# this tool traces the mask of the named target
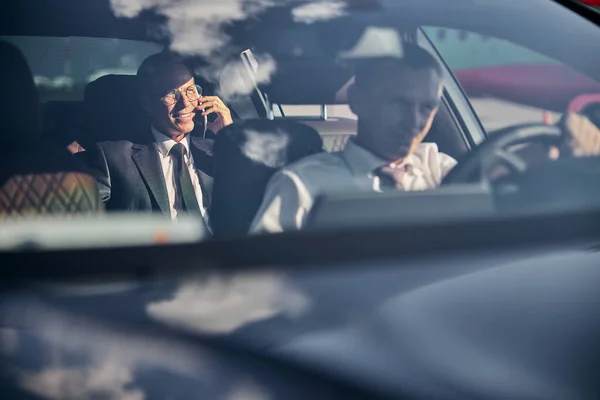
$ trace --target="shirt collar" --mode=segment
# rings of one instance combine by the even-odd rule
[[[391,164],[355,143],[352,139],[348,141],[346,146],[342,152],[342,156],[345,160],[353,175],[358,176],[371,174],[375,169],[386,166]],[[396,168],[402,167],[406,167],[408,171],[412,172],[418,175],[422,174],[419,160],[414,153],[408,155],[402,163],[395,165]]]
[[[167,157],[173,146],[178,143],[168,136],[160,132],[153,126],[151,126],[151,130],[157,144],[158,150],[162,157]],[[190,139],[188,133],[179,143],[184,145],[187,154],[189,155],[189,145]]]

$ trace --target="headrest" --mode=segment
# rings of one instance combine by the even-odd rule
[[[220,131],[215,142],[215,156],[222,155],[227,158],[237,158],[223,163],[223,168],[232,161],[247,163],[251,166],[275,170],[295,161],[309,154],[313,154],[322,150],[322,140],[317,131],[310,127],[294,120],[248,120],[230,125]]]
[[[4,41],[0,41],[0,86],[4,92],[0,99],[0,116],[2,123],[3,140],[15,139],[15,141],[22,140],[30,142],[41,135],[41,108],[39,102],[39,96],[30,70],[24,57],[16,47]]]
[[[86,142],[96,142],[114,140],[128,140],[136,142],[149,140],[148,133],[150,124],[148,116],[141,107],[139,97],[139,92],[135,75],[105,75],[86,85],[84,96],[84,105],[87,125]]]
[[[268,181],[277,170],[304,157],[321,152],[323,144],[318,132],[310,127],[291,120],[246,120],[223,128],[217,136],[213,147],[215,167],[211,216],[214,234],[224,236],[238,236],[246,234],[262,200]]]

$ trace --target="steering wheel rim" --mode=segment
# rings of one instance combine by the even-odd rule
[[[499,163],[507,165],[513,172],[520,173],[527,169],[527,163],[519,156],[506,150],[513,145],[535,142],[541,142],[550,146],[559,144],[563,136],[563,131],[559,125],[551,125],[540,123],[529,123],[512,126],[498,130],[489,134],[488,138],[470,152],[450,172],[444,179],[442,184],[470,183],[474,181],[473,177],[476,171],[480,169],[479,181],[485,181],[488,172]]]

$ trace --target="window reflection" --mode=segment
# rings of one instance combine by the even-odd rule
[[[248,274],[241,273],[230,275],[214,274],[192,278],[188,277],[183,280],[170,299],[157,301],[149,304],[146,309],[149,316],[159,321],[205,333],[228,333],[248,324],[269,319],[279,315],[295,319],[310,309],[310,300],[307,296],[291,286],[281,274],[265,272]]]

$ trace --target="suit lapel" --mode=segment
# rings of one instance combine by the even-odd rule
[[[135,146],[133,152],[132,157],[139,170],[142,177],[146,185],[154,197],[159,207],[163,214],[170,216],[170,208],[166,184],[160,163],[158,149],[156,143],[153,142],[147,145],[143,145]]]

